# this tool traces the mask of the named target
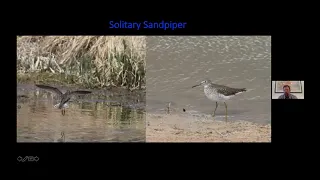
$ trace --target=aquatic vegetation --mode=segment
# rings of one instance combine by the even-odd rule
[[[131,89],[144,88],[146,80],[145,78],[146,70],[146,36],[19,36],[17,39],[17,78],[18,82],[32,81],[49,82],[55,82],[55,84],[62,84],[77,85],[91,88],[111,86],[120,87],[126,87]]]

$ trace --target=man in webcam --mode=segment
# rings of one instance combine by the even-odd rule
[[[277,98],[280,99],[298,99],[296,96],[290,93],[290,86],[288,85],[284,85],[283,88],[284,94],[281,95]]]

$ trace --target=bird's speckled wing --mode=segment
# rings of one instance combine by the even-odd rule
[[[237,94],[237,93],[246,91],[246,89],[244,88],[233,88],[222,85],[214,84],[211,85],[217,90],[217,92],[226,96],[229,96]]]
[[[44,89],[57,94],[60,96],[62,95],[62,92],[58,89],[57,88],[45,85],[40,85],[36,84],[35,86],[39,87],[40,88]]]

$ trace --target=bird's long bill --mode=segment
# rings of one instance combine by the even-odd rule
[[[192,88],[196,87],[201,85],[202,84],[199,84],[192,86]]]

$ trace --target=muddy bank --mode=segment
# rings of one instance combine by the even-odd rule
[[[42,84],[54,86],[64,86],[80,88],[95,89],[100,89],[102,88],[115,91],[124,91],[128,90],[132,92],[133,91],[138,91],[145,90],[145,84],[140,84],[142,85],[137,87],[123,86],[116,86],[111,84],[106,84],[102,86],[100,85],[94,85],[86,83],[79,83],[79,77],[74,75],[56,74],[44,72],[34,72],[30,73],[26,73],[24,74],[18,73],[17,76],[17,83],[20,84]]]
[[[194,116],[187,114],[175,114],[171,115],[167,114],[147,114],[146,139],[147,142],[271,142],[271,125],[261,125],[245,121],[231,121],[233,122],[216,121],[211,118],[202,117],[198,116]]]

